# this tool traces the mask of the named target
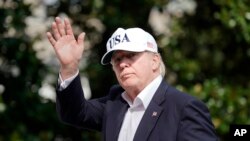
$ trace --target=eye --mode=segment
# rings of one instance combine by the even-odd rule
[[[112,57],[111,60],[111,64],[115,65],[119,63],[120,61],[121,63],[122,57]]]
[[[114,60],[116,63],[121,61],[122,59],[122,57],[116,57]]]
[[[125,56],[129,59],[133,59],[133,57],[134,57],[138,54],[134,53],[130,53]]]

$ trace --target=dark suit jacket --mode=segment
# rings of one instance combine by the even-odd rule
[[[134,137],[134,141],[215,141],[217,138],[213,125],[211,121],[209,112],[206,106],[202,102],[187,94],[185,94],[168,85],[164,80],[162,82],[157,90],[144,114],[136,132]],[[108,95],[99,99],[85,100],[83,93],[79,76],[63,91],[57,91],[57,110],[62,121],[76,127],[92,129],[101,131],[103,135],[103,140],[108,141],[117,141],[119,133],[128,104],[122,99],[121,94],[124,90],[118,85],[112,87]]]

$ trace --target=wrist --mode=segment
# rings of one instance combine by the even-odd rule
[[[61,65],[60,72],[60,73],[62,80],[64,80],[73,76],[78,72],[78,67],[69,66],[65,67],[66,66],[62,67]]]

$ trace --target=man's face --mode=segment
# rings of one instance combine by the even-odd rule
[[[117,79],[120,84],[125,90],[129,89],[131,90],[132,89],[139,92],[155,78],[156,74],[157,64],[159,60],[157,58],[157,54],[149,52],[139,52],[119,51],[115,51],[111,59],[111,63],[113,67],[113,69],[116,75]]]

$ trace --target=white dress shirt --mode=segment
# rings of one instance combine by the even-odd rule
[[[162,80],[163,79],[161,75],[160,75],[154,79],[149,85],[144,88],[134,100],[134,102],[131,101],[131,100],[126,93],[127,92],[123,92],[122,95],[123,99],[128,103],[130,107],[128,109],[125,115],[121,129],[119,134],[118,141],[133,141],[134,136],[136,131],[143,116],[151,100],[160,84]]]
[[[71,82],[76,78],[79,73],[79,70],[77,70],[77,73],[69,78],[64,80],[62,78],[60,72],[59,75],[58,83],[59,85],[59,91],[61,91],[68,87]]]

